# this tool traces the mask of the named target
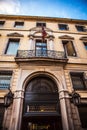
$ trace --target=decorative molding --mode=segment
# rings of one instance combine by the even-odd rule
[[[18,37],[23,37],[25,36],[16,32],[14,33],[7,34],[7,36]]]
[[[23,98],[24,98],[24,91],[22,90],[18,90],[14,92],[14,99]]]
[[[87,40],[87,37],[81,37],[80,40]]]
[[[74,37],[68,36],[69,35],[65,35],[58,37],[61,39],[67,39],[74,40]]]

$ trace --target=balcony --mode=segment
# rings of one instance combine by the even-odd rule
[[[48,60],[51,61],[58,61],[67,62],[68,59],[66,58],[65,53],[61,51],[47,50],[42,50],[44,51],[39,50],[35,51],[36,50],[19,50],[18,49],[17,54],[15,58],[16,63],[17,62],[26,61],[36,61],[34,60],[42,61],[40,60],[45,61],[43,60],[48,61]]]

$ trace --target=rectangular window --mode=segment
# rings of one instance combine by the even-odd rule
[[[4,105],[3,103],[0,103],[0,130],[2,130],[3,126],[2,125],[3,123],[3,119],[5,110]]]
[[[43,57],[47,56],[47,45],[46,41],[44,42],[43,42],[40,40],[36,40],[35,48],[36,54],[36,56],[40,56]]]
[[[46,23],[44,23],[40,22],[42,23],[38,22],[36,23],[36,27],[46,27]]]
[[[6,50],[5,54],[12,55],[16,55],[18,49],[19,43],[19,39],[9,39],[9,40]]]
[[[24,23],[25,22],[15,22],[15,23],[14,27],[19,28],[23,27]]]
[[[10,86],[11,76],[12,78],[12,72],[10,71],[1,71],[0,74],[0,89],[8,89]]]
[[[87,42],[83,42],[84,45],[86,50],[87,50]]]
[[[0,27],[4,25],[5,21],[0,21]]]
[[[64,24],[58,24],[59,28],[59,30],[69,30],[68,25]]]
[[[76,73],[72,72],[74,73],[69,73],[71,74],[71,78],[73,86],[74,89],[77,90],[82,90],[87,89],[87,85],[86,82],[87,82],[84,78],[84,77],[83,73]]]
[[[67,56],[71,56],[75,57],[76,56],[76,52],[74,48],[73,43],[72,41],[62,41],[66,55]]]
[[[76,27],[77,31],[81,32],[85,32],[86,31],[84,26],[80,25],[76,25]]]
[[[80,119],[82,126],[83,129],[84,127],[84,130],[87,130],[87,105],[86,104],[78,106],[78,108]]]

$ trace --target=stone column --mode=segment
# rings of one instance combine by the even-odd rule
[[[63,126],[63,130],[74,130],[73,120],[72,117],[71,107],[70,102],[69,93],[66,85],[64,76],[62,74],[62,82],[61,80],[62,84],[61,86],[60,84],[59,91],[59,97],[61,110],[62,122]]]
[[[22,90],[17,90],[19,91],[15,91],[14,95],[15,93],[14,98],[14,100],[12,110],[12,114],[10,123],[9,130],[20,130],[21,126],[22,113],[23,101],[24,95],[24,91]]]

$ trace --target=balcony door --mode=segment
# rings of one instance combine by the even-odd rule
[[[25,91],[24,105],[22,123],[21,130],[62,130],[61,118],[60,109],[58,94],[58,91],[56,83],[50,78],[46,76],[40,75],[32,79],[31,80],[27,85]]]
[[[35,48],[36,56],[37,57],[46,57],[47,55],[47,42],[45,40],[44,42],[40,40],[36,40]]]

